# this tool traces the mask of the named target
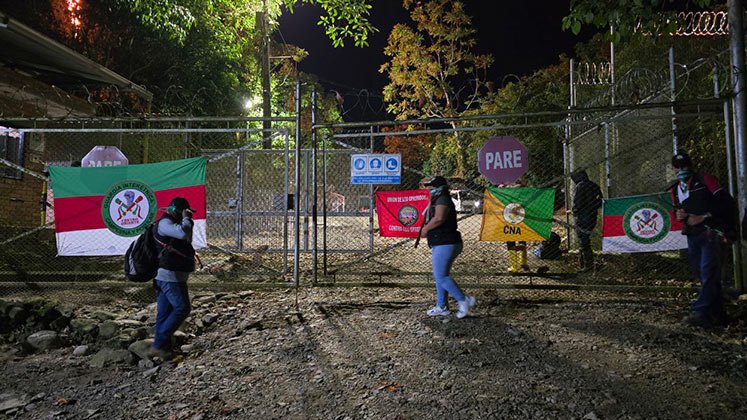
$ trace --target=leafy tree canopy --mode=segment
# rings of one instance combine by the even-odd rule
[[[211,12],[228,8],[236,13],[233,27],[249,26],[254,27],[254,17],[257,11],[266,11],[271,19],[281,15],[283,5],[291,12],[298,3],[314,4],[319,6],[324,12],[317,24],[323,28],[335,47],[344,46],[345,40],[352,39],[355,45],[361,47],[368,46],[368,36],[376,30],[368,19],[371,7],[367,0],[211,0],[207,1],[187,0],[115,0],[129,7],[141,22],[152,29],[161,32],[173,40],[181,44],[185,42],[189,32],[200,18],[201,11],[206,10]]]
[[[583,26],[591,26],[602,29],[615,28],[611,36],[613,41],[618,42],[628,38],[637,30],[657,35],[672,33],[677,30],[677,22],[673,17],[673,11],[691,8],[703,8],[715,3],[718,0],[688,0],[677,2],[670,0],[571,0],[570,14],[563,18],[562,25],[563,29],[570,30],[575,34],[579,33]]]

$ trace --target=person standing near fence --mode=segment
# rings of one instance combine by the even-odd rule
[[[447,316],[451,313],[448,307],[448,295],[457,300],[458,306],[457,318],[465,318],[476,303],[475,297],[465,295],[450,275],[451,266],[463,248],[463,242],[457,224],[457,218],[455,206],[450,196],[448,184],[445,178],[437,176],[422,185],[429,188],[430,200],[427,219],[420,233],[420,238],[426,238],[432,253],[432,270],[435,282],[436,292],[436,306],[426,312],[428,316]]]
[[[676,219],[684,223],[682,233],[687,236],[688,258],[692,268],[701,285],[698,297],[691,307],[691,314],[683,319],[687,323],[708,329],[724,323],[726,318],[722,294],[721,269],[723,247],[722,244],[723,236],[719,220],[715,216],[714,197],[701,178],[694,172],[691,158],[685,152],[678,152],[672,159],[672,166],[676,173],[677,181],[670,189]]]
[[[151,355],[165,360],[172,356],[171,347],[172,336],[191,312],[191,307],[187,285],[189,273],[195,271],[195,251],[191,244],[193,227],[192,215],[195,211],[186,199],[181,197],[175,197],[171,201],[167,209],[157,223],[157,228],[154,233],[159,254],[159,266],[154,283],[157,301],[157,310],[154,341],[150,349]]]
[[[575,192],[573,198],[573,205],[572,209],[574,217],[577,237],[579,244],[580,272],[586,272],[594,269],[594,254],[591,245],[591,234],[597,222],[598,211],[602,204],[602,194],[599,185],[589,179],[587,173],[583,170],[578,170],[571,173],[571,178],[575,185]]]

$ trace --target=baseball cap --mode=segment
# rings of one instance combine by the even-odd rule
[[[447,185],[447,182],[445,178],[440,176],[437,176],[428,182],[423,184],[425,186],[439,187],[442,186]]]
[[[196,212],[196,210],[190,207],[189,201],[182,197],[174,197],[169,204],[169,208],[173,206],[176,210],[177,212],[181,212],[184,210],[188,210],[194,213]]]
[[[672,167],[677,168],[689,167],[692,163],[690,158],[688,154],[684,152],[679,152],[672,157]]]

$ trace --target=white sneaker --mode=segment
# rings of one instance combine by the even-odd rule
[[[447,316],[451,313],[449,309],[445,307],[435,306],[427,311],[427,315],[431,317],[442,316]]]
[[[456,317],[460,319],[466,317],[471,309],[476,303],[476,298],[472,296],[466,296],[464,300],[458,302],[459,309],[456,315]]]

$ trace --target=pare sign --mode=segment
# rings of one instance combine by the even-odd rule
[[[519,142],[515,137],[491,137],[480,150],[478,154],[478,168],[479,172],[495,185],[512,183],[519,179],[528,169],[528,151],[524,145]]]
[[[85,155],[81,161],[81,167],[99,167],[122,166],[128,165],[128,159],[116,146],[96,146]]]

